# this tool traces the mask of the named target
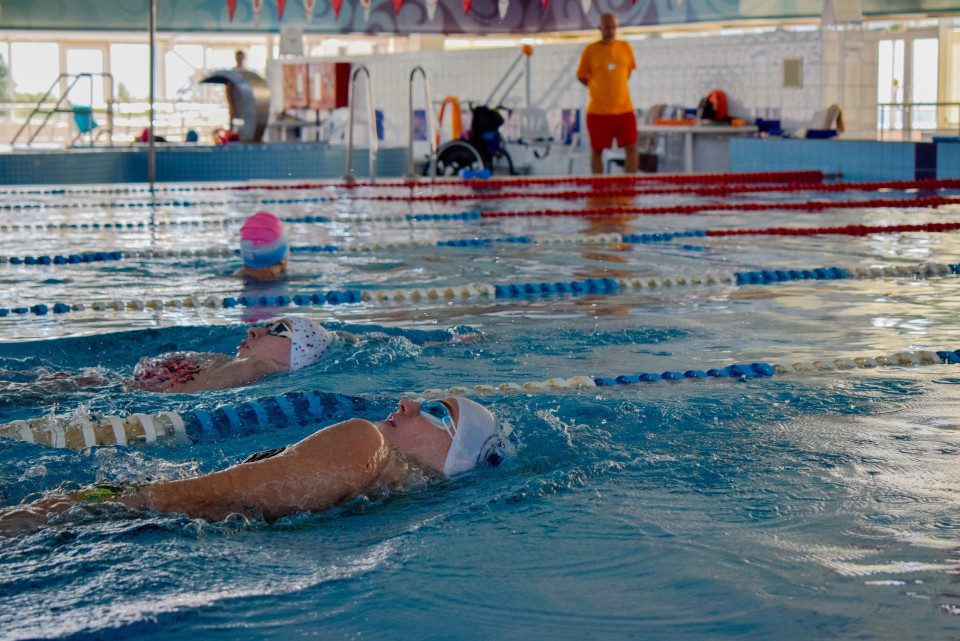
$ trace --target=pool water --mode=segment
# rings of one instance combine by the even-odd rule
[[[252,451],[284,445],[351,415],[377,420],[392,411],[399,394],[563,379],[693,371],[757,362],[786,366],[773,377],[714,377],[592,387],[471,392],[511,426],[521,447],[503,466],[418,485],[389,497],[363,497],[327,514],[299,514],[272,524],[234,520],[213,524],[179,515],[135,515],[111,505],[70,510],[33,535],[6,540],[0,551],[0,638],[176,638],[591,639],[942,639],[956,635],[960,602],[955,583],[960,564],[960,421],[957,365],[883,366],[796,373],[792,363],[960,348],[956,276],[890,276],[737,285],[732,282],[506,297],[480,295],[279,307],[94,307],[94,303],[397,290],[683,276],[730,272],[956,264],[957,232],[874,233],[867,235],[684,237],[644,244],[589,240],[595,234],[958,222],[960,206],[835,209],[812,213],[765,210],[658,215],[406,219],[407,214],[704,202],[697,194],[589,197],[560,204],[536,187],[529,197],[456,202],[384,201],[379,195],[410,193],[399,188],[202,190],[188,185],[167,205],[140,191],[13,192],[3,198],[37,206],[0,212],[5,257],[124,251],[123,260],[57,265],[0,264],[0,308],[83,303],[84,310],[0,316],[0,379],[15,383],[0,391],[0,424],[43,417],[192,411],[304,390],[321,395],[327,413],[313,422],[247,430],[191,443],[73,451],[0,438],[0,506],[12,505],[62,484],[187,477],[233,465]],[[241,389],[190,395],[155,395],[123,389],[139,357],[176,349],[233,352],[248,323],[278,313],[298,313],[361,335],[361,343],[324,362]],[[323,217],[323,222],[288,222],[295,247],[337,246],[337,252],[297,251],[284,283],[250,288],[236,277],[236,234],[243,217],[263,208],[288,218]],[[486,340],[428,345],[423,337],[455,324],[478,328]],[[79,388],[36,385],[37,375],[95,373],[103,384]],[[824,199],[819,193],[711,197],[711,203]],[[439,240],[523,237],[534,241],[436,247]]]

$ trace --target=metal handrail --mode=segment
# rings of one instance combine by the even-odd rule
[[[905,134],[909,135],[914,131],[913,120],[913,109],[919,107],[933,107],[937,109],[943,107],[960,109],[960,102],[897,102],[893,103],[878,103],[877,107],[879,118],[878,131],[882,140],[885,132],[890,131],[895,131],[893,128],[893,122],[890,123],[890,128],[888,129],[885,122],[885,115],[890,111],[897,109],[901,110],[903,114],[901,131]],[[939,127],[939,116],[936,131],[946,130],[948,129]],[[960,118],[958,118],[957,130],[960,134]]]
[[[436,118],[434,113],[428,77],[422,66],[416,66],[411,70],[408,87],[409,107],[409,122],[410,120],[408,151],[408,178],[413,179],[417,177],[415,166],[413,149],[415,132],[413,93],[413,85],[416,73],[419,71],[423,78],[426,106],[426,118],[428,129],[428,139],[430,147],[430,154],[429,163],[431,179],[435,180],[437,175],[437,151]]]
[[[349,86],[349,108],[348,141],[346,159],[346,173],[343,179],[349,183],[357,182],[357,178],[353,171],[353,132],[355,99],[354,85],[358,74],[362,72],[367,76],[368,98],[368,120],[370,128],[369,141],[370,177],[371,182],[375,181],[376,177],[378,142],[376,126],[376,112],[374,106],[374,99],[372,83],[368,69],[361,64],[352,70]]]
[[[27,142],[29,146],[55,113],[85,113],[92,116],[93,111],[92,104],[89,108],[79,109],[66,109],[61,106],[67,99],[71,91],[81,79],[87,79],[90,84],[90,96],[93,97],[93,76],[105,77],[109,82],[109,93],[110,99],[106,101],[107,125],[108,141],[112,146],[113,114],[113,79],[112,74],[99,72],[98,73],[60,74],[27,117],[12,139],[10,145],[14,144],[25,129],[29,126],[33,116],[42,111],[46,114],[39,126]],[[64,78],[72,80],[63,94],[57,101],[52,109],[43,110],[42,105],[47,102],[54,90]],[[92,126],[89,132],[92,146]]]

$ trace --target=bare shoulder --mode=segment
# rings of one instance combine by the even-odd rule
[[[332,446],[336,447],[342,452],[353,452],[358,453],[384,450],[386,446],[382,435],[373,423],[364,419],[353,418],[327,427],[314,433],[296,444],[291,449],[306,452],[317,449],[326,449]]]

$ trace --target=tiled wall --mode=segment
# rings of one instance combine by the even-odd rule
[[[960,143],[937,143],[935,172],[927,172],[918,165],[917,143],[844,140],[759,139],[744,139],[731,140],[731,172],[744,172],[803,170],[821,170],[829,174],[841,174],[845,181],[874,181],[913,180],[932,173],[938,178],[960,178]]]
[[[800,32],[777,31],[763,34],[667,39],[654,38],[632,41],[638,68],[629,81],[635,107],[645,109],[657,102],[694,108],[711,89],[721,88],[727,95],[732,115],[752,120],[759,115],[779,114],[787,131],[807,126],[814,113],[829,106],[837,92],[825,98],[823,42],[820,31]],[[419,65],[426,70],[435,102],[447,95],[455,96],[464,104],[471,102],[484,103],[519,55],[517,49],[492,49],[475,51],[425,51],[354,58],[352,63],[366,65],[372,77],[377,108],[386,110],[388,119],[406,142],[409,76],[412,69]],[[583,44],[537,46],[530,60],[531,106],[538,109],[583,108],[586,103],[586,89],[576,80],[575,73]],[[783,58],[803,59],[803,88],[787,89],[782,87]],[[525,80],[520,80],[503,103],[509,107],[525,106]],[[418,79],[414,96],[416,105],[422,105],[422,90]],[[522,60],[517,69],[526,66]]]
[[[276,179],[341,179],[346,173],[346,155],[343,147],[316,144],[236,145],[214,147],[164,146],[157,149],[156,177],[158,182],[234,181]],[[0,155],[0,184],[144,183],[148,181],[146,149],[136,149],[54,152],[20,152]],[[406,172],[406,149],[388,148],[379,150],[377,176],[400,177]],[[353,158],[353,172],[359,177],[369,177],[369,157],[366,149],[356,149]]]
[[[938,143],[937,148],[937,178],[956,178],[960,177],[960,142],[953,142],[951,143]]]

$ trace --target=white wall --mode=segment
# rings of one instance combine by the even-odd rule
[[[780,117],[784,129],[789,132],[808,126],[815,113],[836,102],[843,106],[848,138],[874,137],[876,92],[876,46],[859,31],[777,31],[759,34],[632,40],[638,68],[630,82],[635,107],[645,109],[657,102],[694,108],[702,97],[714,89],[721,89],[727,94],[731,115],[752,121],[757,117]],[[435,103],[447,95],[456,96],[463,103],[484,102],[520,53],[514,48],[464,51],[424,51],[357,57],[350,62],[366,65],[373,79],[377,108],[385,111],[400,140],[406,145],[408,122],[408,91],[410,71],[419,64],[427,71]],[[532,107],[541,109],[584,108],[587,91],[574,77],[583,43],[536,47],[530,60]],[[800,58],[803,62],[803,80],[801,88],[783,88],[783,59]],[[504,104],[509,107],[523,107],[526,86],[521,79]],[[422,90],[418,80],[414,96],[416,107],[422,108]]]
[[[653,38],[632,42],[638,67],[630,82],[635,106],[642,109],[659,102],[694,107],[712,88],[726,91],[733,116],[756,118],[758,110],[779,109],[785,125],[804,126],[815,112],[834,102],[850,102],[850,109],[871,108],[865,102],[876,82],[876,48],[864,41],[863,32],[778,31],[760,34],[663,39]],[[353,62],[366,65],[373,76],[377,103],[406,111],[409,72],[419,64],[428,72],[435,100],[451,94],[463,101],[484,101],[519,53],[514,48],[466,51],[426,51],[354,58]],[[538,46],[531,59],[533,106],[544,109],[582,107],[586,101],[586,90],[574,78],[582,44]],[[782,88],[783,58],[803,58],[803,88]],[[524,86],[522,80],[511,94],[506,106],[523,106]]]

